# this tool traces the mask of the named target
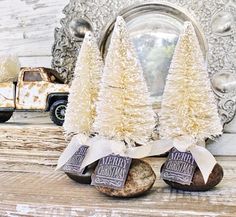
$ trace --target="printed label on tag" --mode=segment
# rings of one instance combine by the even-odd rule
[[[62,168],[63,171],[65,172],[72,173],[78,175],[82,175],[85,169],[84,167],[82,170],[80,168],[83,161],[85,157],[87,152],[88,146],[84,145],[80,147],[70,159]]]
[[[191,153],[189,152],[179,152],[177,149],[173,148],[172,149],[169,153],[167,160],[164,165],[161,174],[161,178],[165,180],[167,180],[185,185],[190,185],[192,180],[193,175],[197,166],[197,165]]]
[[[98,164],[92,177],[92,183],[90,184],[97,186],[101,186],[116,189],[121,189],[124,187],[127,177],[132,160],[131,158],[127,157],[122,157],[118,155],[110,155],[108,156],[103,158],[99,160]]]

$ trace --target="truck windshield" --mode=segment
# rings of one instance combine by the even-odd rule
[[[26,81],[41,81],[43,80],[41,76],[40,72],[36,71],[26,71],[25,73],[24,71],[24,76],[23,80]]]

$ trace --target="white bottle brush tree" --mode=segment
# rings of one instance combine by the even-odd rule
[[[8,82],[17,81],[18,75],[20,71],[20,63],[18,57],[14,55],[2,55],[4,56],[0,56],[0,82]]]
[[[75,67],[74,76],[70,89],[70,93],[68,99],[68,103],[66,111],[65,120],[63,127],[67,135],[74,134],[83,134],[90,137],[91,132],[91,128],[95,118],[96,114],[95,101],[97,100],[100,80],[103,68],[103,61],[100,55],[96,40],[91,32],[87,32],[85,36]]]
[[[74,78],[71,85],[70,89],[70,93],[68,99],[68,103],[65,116],[65,120],[63,125],[67,139],[72,137],[71,141],[63,152],[58,160],[57,169],[58,169],[65,165],[68,161],[75,153],[79,148],[78,144],[85,145],[92,133],[92,126],[96,113],[95,101],[97,100],[100,80],[103,68],[103,62],[97,44],[96,40],[91,32],[87,32],[83,41],[77,61],[74,73]]]
[[[94,127],[95,131],[99,133],[99,135],[107,138],[126,142],[128,146],[133,146],[136,144],[146,144],[150,137],[155,124],[155,114],[152,107],[148,90],[140,63],[135,52],[134,47],[129,37],[125,22],[122,17],[117,17],[106,59],[97,106],[97,116],[95,119]]]
[[[215,99],[212,91],[208,73],[207,72],[206,66],[194,28],[190,22],[185,22],[184,30],[180,37],[176,46],[172,61],[171,63],[163,97],[160,118],[160,136],[164,139],[173,139],[180,136],[191,136],[196,141],[203,141],[208,138],[222,134],[222,125],[218,113]]]

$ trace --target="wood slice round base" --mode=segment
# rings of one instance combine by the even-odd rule
[[[133,159],[130,168],[124,188],[120,189],[113,189],[105,187],[96,187],[96,189],[100,192],[113,197],[125,197],[123,198],[136,197],[145,194],[147,191],[151,189],[156,179],[156,176],[153,170],[149,164],[144,161],[137,159]]]
[[[83,174],[82,175],[78,175],[74,173],[65,172],[66,175],[71,179],[81,184],[91,184],[91,176],[93,173],[97,165],[97,162],[94,163],[86,167]]]
[[[217,163],[213,169],[211,173],[207,182],[208,183],[204,183],[204,180],[201,172],[197,166],[192,179],[192,183],[189,185],[184,185],[174,182],[166,180],[164,180],[165,182],[166,183],[173,188],[186,191],[206,191],[211,189],[220,183],[223,178],[223,168]],[[162,171],[163,165],[165,164],[163,164],[161,168],[161,172]]]

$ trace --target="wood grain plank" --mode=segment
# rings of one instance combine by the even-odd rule
[[[11,164],[8,168],[8,171],[0,169],[0,196],[5,199],[0,201],[0,212],[1,216],[17,216],[21,215],[26,216],[100,216],[163,216],[225,216],[235,216],[236,208],[236,189],[234,184],[236,163],[235,158],[218,158],[219,161],[225,169],[225,177],[222,183],[216,188],[207,192],[186,192],[170,189],[159,177],[150,192],[142,197],[127,199],[117,199],[105,196],[99,193],[91,186],[79,184],[71,180],[61,172],[55,172],[53,167],[41,166],[32,170],[20,171],[21,165],[18,163],[19,171],[11,170]],[[164,161],[164,159],[156,158],[150,158],[146,160],[152,165],[155,172],[159,173],[160,166]]]
[[[236,156],[236,146],[234,145],[236,140],[236,134],[234,133],[224,133],[221,137],[217,138],[215,141],[212,141],[207,144],[207,148],[213,155],[220,156]]]
[[[51,68],[51,61],[52,57],[50,56],[29,56],[25,57],[25,56],[23,57],[19,57],[20,62],[22,67],[46,67]]]
[[[47,114],[35,113],[15,113],[15,121],[0,125],[0,216],[46,216],[65,217],[63,216],[117,217],[146,216],[144,217],[169,216],[185,217],[198,216],[207,216],[211,217],[216,216],[231,217],[235,216],[236,210],[236,157],[218,157],[217,159],[224,169],[225,177],[220,185],[208,192],[184,192],[171,189],[161,180],[159,175],[160,167],[165,159],[156,157],[145,159],[150,163],[157,175],[157,179],[151,191],[142,197],[127,199],[117,199],[105,196],[96,191],[95,187],[79,184],[71,180],[62,171],[54,171],[57,160],[61,152],[67,144],[64,140],[63,132],[62,128],[51,124]],[[36,123],[34,118],[41,120]]]
[[[36,55],[41,56],[46,56],[51,55],[51,48],[53,44],[54,36],[54,28],[59,25],[60,18],[63,18],[62,10],[69,1],[70,0],[49,0],[51,1],[43,0],[1,0],[0,3],[1,20],[0,25],[0,41],[1,45],[0,50],[0,54],[11,53],[15,53],[21,56],[32,56]]]
[[[64,136],[62,128],[60,128],[53,124],[49,117],[49,113],[29,112],[16,112],[8,123],[0,124],[0,131],[2,132],[0,135],[0,150],[5,149],[14,149],[21,150],[25,150],[38,149],[38,151],[54,150],[55,151],[62,151],[67,144],[64,140]],[[208,142],[206,147],[210,150],[213,155],[218,156],[236,156],[236,148],[233,143],[236,139],[236,134],[225,133],[215,141]],[[15,133],[11,134],[13,130]]]

